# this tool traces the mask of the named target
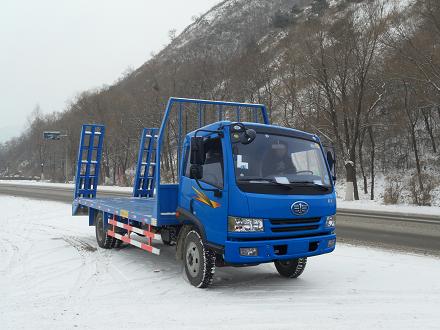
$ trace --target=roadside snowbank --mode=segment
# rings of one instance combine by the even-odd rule
[[[61,188],[74,189],[74,184],[72,183],[57,183],[45,182],[26,180],[0,180],[0,184],[4,183],[7,184],[14,184],[28,186],[54,187]],[[133,187],[108,186],[100,185],[98,187],[98,191],[104,191],[113,192],[111,191],[126,192],[130,193],[133,191]]]
[[[97,249],[93,228],[88,227],[86,217],[70,217],[70,207],[63,203],[37,201],[18,197],[0,196],[1,215],[0,250],[0,323],[2,329],[64,329],[68,328],[95,329],[181,328],[192,329],[251,329],[336,328],[340,329],[403,328],[436,328],[440,322],[438,307],[440,303],[440,258],[380,251],[382,250],[339,244],[335,252],[328,255],[311,258],[302,277],[296,280],[287,280],[279,277],[272,264],[246,268],[225,268],[217,270],[214,285],[208,290],[195,289],[186,282],[180,265],[175,262],[173,248],[160,246],[162,255],[156,256],[132,247],[110,250]]]
[[[371,210],[385,212],[393,212],[409,214],[413,214],[434,215],[440,216],[440,207],[432,206],[425,206],[403,205],[402,204],[396,205],[384,205],[377,201],[366,200],[352,201],[345,201],[342,199],[337,199],[337,207],[340,208],[356,210]]]
[[[440,188],[433,191],[432,206],[420,206],[409,204],[410,197],[406,196],[402,199],[407,202],[394,205],[387,205],[383,203],[383,193],[385,189],[386,183],[385,177],[381,174],[378,174],[376,178],[375,187],[375,200],[370,200],[370,194],[364,194],[362,189],[363,185],[360,179],[358,182],[359,190],[359,196],[360,200],[356,201],[344,201],[345,191],[345,180],[341,179],[336,181],[337,206],[341,208],[352,209],[374,210],[388,212],[396,212],[416,214],[436,215],[440,216]],[[370,182],[368,182],[368,190],[370,193]]]

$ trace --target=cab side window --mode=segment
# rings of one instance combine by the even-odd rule
[[[223,153],[222,146],[220,138],[211,138],[205,140],[204,145],[204,149],[206,158],[205,162],[203,166],[203,177],[200,181],[207,183],[221,189],[223,188],[223,172],[224,168],[223,161]],[[191,165],[189,159],[190,150],[189,145],[185,151],[184,162],[184,173],[183,175],[189,178],[190,176],[190,169]]]
[[[223,188],[223,153],[221,140],[218,136],[217,138],[210,138],[205,141],[204,146],[204,150],[206,155],[206,159],[203,168],[203,177],[201,181],[212,185],[218,188]]]

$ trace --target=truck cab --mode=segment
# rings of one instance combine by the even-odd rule
[[[185,218],[199,224],[201,234],[207,245],[217,253],[217,262],[222,262],[226,265],[252,265],[267,262],[281,262],[332,252],[335,247],[335,224],[336,202],[334,187],[331,172],[319,139],[316,135],[278,126],[253,123],[235,123],[223,121],[202,128],[198,131],[188,134],[184,142],[180,174],[178,212],[181,218]],[[199,157],[190,149],[196,138],[202,141],[198,151]],[[246,132],[251,132],[252,140],[242,139]]]

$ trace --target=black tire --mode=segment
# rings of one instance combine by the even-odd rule
[[[171,246],[176,245],[176,242],[170,240],[164,239],[162,237],[162,241],[164,245]]]
[[[185,271],[188,279],[193,286],[200,288],[207,288],[212,282],[215,271],[215,253],[207,248],[204,244],[202,238],[196,230],[190,230],[185,239],[183,260],[185,264]]]
[[[177,244],[176,229],[175,229],[168,227],[164,227],[161,231],[160,233],[163,244],[169,246],[173,246]]]
[[[111,249],[115,244],[115,238],[107,234],[107,231],[104,231],[104,227],[103,214],[102,212],[98,212],[96,215],[95,220],[95,229],[96,239],[99,247],[106,249]]]
[[[116,248],[120,248],[122,246],[123,242],[123,241],[116,238],[114,238],[114,242],[112,246],[112,247]],[[118,228],[120,227],[115,227],[115,232],[118,234],[123,236],[126,235],[127,231],[124,229]]]
[[[279,274],[284,277],[291,278],[296,278],[300,276],[303,272],[305,269],[307,261],[307,258],[297,258],[299,259],[283,260],[278,260],[274,262],[276,268]]]
[[[123,243],[124,242],[118,239],[114,239],[114,243],[115,241],[114,246],[116,248],[120,248],[122,245]]]

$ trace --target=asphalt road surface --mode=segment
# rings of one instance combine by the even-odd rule
[[[410,214],[391,212],[384,212],[365,210],[358,210],[338,208],[337,217],[337,231],[338,240],[358,245],[362,244],[384,248],[388,248],[427,254],[440,255],[440,216]],[[65,187],[33,184],[31,185],[16,183],[6,183],[0,182],[0,194],[20,196],[38,199],[58,201],[71,203],[73,194],[73,188]],[[98,189],[98,195],[103,197],[108,196],[129,196],[129,192],[125,191],[113,191],[107,188]]]
[[[440,216],[412,215],[393,213],[387,213],[374,211],[338,209],[337,222],[337,235],[340,240],[351,243],[363,243],[374,246],[403,250],[407,250],[419,253],[440,255]]]

